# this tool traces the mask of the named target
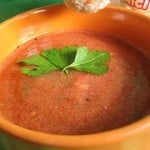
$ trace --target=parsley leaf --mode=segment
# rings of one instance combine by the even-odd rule
[[[70,65],[74,60],[75,58],[78,47],[76,46],[68,46],[61,49],[61,55],[65,61],[66,62],[66,66]]]
[[[91,73],[99,75],[103,74],[107,72],[108,72],[109,68],[107,65],[104,64],[109,61],[110,61],[110,57],[109,53],[105,51],[91,50],[90,50],[86,47],[79,47],[77,50],[77,52],[74,62],[68,66],[63,69],[63,71],[68,70],[70,68],[76,69],[77,70]]]
[[[57,49],[54,48],[46,51],[44,51],[40,54],[43,56],[47,59],[48,59],[48,61],[57,67],[61,69],[63,69],[66,65],[67,67],[67,65],[65,61],[61,56],[61,51]]]
[[[49,72],[50,72],[54,71],[58,69],[55,65],[52,64],[46,59],[40,55],[34,55],[30,57],[23,60],[18,61],[16,62],[24,64],[28,66],[33,66],[30,68],[24,68],[26,67],[21,68],[22,73],[32,77],[41,76],[39,75],[45,74]]]
[[[33,77],[39,76],[53,71],[58,70],[58,69],[63,71],[64,72],[68,73],[69,69],[73,69],[98,75],[101,75],[108,72],[109,68],[106,63],[110,61],[110,56],[109,52],[105,51],[93,50],[89,50],[89,48],[85,47],[72,46],[68,46],[61,49],[58,49],[54,48],[41,52],[41,54],[34,55],[28,58],[18,61],[16,62],[26,65],[26,67],[21,68],[22,73],[27,75]]]

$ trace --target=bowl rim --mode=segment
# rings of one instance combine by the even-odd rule
[[[0,28],[1,28],[6,25],[10,23],[20,19],[31,15],[35,13],[39,13],[48,9],[51,7],[56,6],[64,7],[64,4],[52,4],[50,5],[39,7],[29,10],[26,11],[21,13],[9,18],[6,20],[2,22],[0,22]],[[145,15],[140,12],[130,9],[122,7],[115,5],[110,5],[108,6],[104,9],[108,9],[120,11],[125,13],[128,14],[135,16],[137,16],[143,19],[150,21],[150,17],[146,15]],[[68,8],[68,10],[70,9],[72,8]]]
[[[31,130],[21,127],[9,122],[2,117],[0,119],[0,130],[4,133],[15,137],[25,141],[28,142],[44,146],[48,146],[67,147],[87,147],[98,146],[108,144],[113,144],[117,142],[119,142],[126,139],[131,136],[139,133],[142,132],[147,129],[150,129],[150,116],[148,116],[140,120],[126,126],[112,130],[107,131],[93,134],[79,135],[61,135],[49,134]]]
[[[46,146],[70,147],[83,147],[98,146],[106,144],[110,144],[121,141],[121,140],[126,139],[132,135],[137,134],[142,131],[148,129],[150,129],[150,117],[149,115],[144,118],[140,120],[120,128],[115,129],[103,132],[93,134],[79,135],[61,135],[49,134],[31,130],[18,126],[6,120],[1,116],[0,117],[0,131],[1,131],[8,134],[23,140],[33,143]],[[55,5],[49,5],[51,6],[42,7],[34,9],[31,10],[18,15],[9,19],[5,21],[0,24],[0,29],[10,23],[20,19],[21,18],[29,16],[37,11],[41,12],[40,11],[49,9],[49,7],[53,7]],[[105,9],[108,9],[113,10],[118,12],[119,11],[128,15],[132,15],[136,17],[141,18],[150,22],[150,18],[141,14],[141,13],[136,12],[116,6],[109,6]],[[63,3],[58,6],[63,7]]]

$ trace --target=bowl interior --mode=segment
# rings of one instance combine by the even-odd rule
[[[141,15],[130,11],[115,7],[110,7],[103,10],[96,14],[84,14],[78,13],[66,8],[66,7],[62,5],[60,6],[55,6],[38,9],[22,14],[9,20],[5,22],[0,25],[0,62],[11,52],[19,45],[33,38],[46,33],[51,32],[62,32],[70,30],[86,30],[97,31],[105,33],[116,36],[129,41],[133,43],[142,48],[144,53],[149,57],[150,55],[150,46],[149,42],[150,32],[149,28],[150,26],[150,19],[145,17]],[[60,145],[68,145],[68,143],[71,145],[79,144],[82,145],[94,145],[102,143],[108,143],[110,142],[107,140],[108,134],[111,142],[128,136],[140,130],[150,127],[150,118],[146,117],[138,122],[123,128],[110,131],[103,133],[90,135],[80,136],[69,136],[50,135],[33,131],[28,130],[14,125],[1,118],[0,121],[0,128],[8,132],[21,138],[27,139],[34,142],[50,145],[51,144],[56,145],[56,143]],[[89,138],[91,142],[88,142]]]

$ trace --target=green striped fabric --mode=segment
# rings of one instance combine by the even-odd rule
[[[15,16],[15,15],[28,10],[42,6],[54,4],[58,4],[63,3],[63,0],[0,0],[0,22],[1,22],[13,16]]]

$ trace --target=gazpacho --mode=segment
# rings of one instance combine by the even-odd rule
[[[150,110],[150,61],[148,57],[142,53],[142,49],[135,46],[130,43],[112,36],[101,33],[88,31],[67,31],[69,32],[55,33],[51,33],[37,37],[20,46],[5,60],[0,69],[0,112],[4,117],[6,119],[15,124],[28,129],[47,133],[72,135],[96,133],[121,127],[136,121],[149,114]],[[46,67],[43,58],[47,61],[49,60],[44,56],[41,60],[37,58],[35,64],[30,62],[31,65],[26,65],[24,60],[36,56],[41,56],[40,53],[49,49],[54,50],[59,49],[60,51],[67,46],[84,49],[88,48],[91,51],[97,52],[97,57],[100,53],[96,51],[104,52],[106,60],[99,67],[102,69],[97,73],[90,73],[89,69],[97,72],[98,68],[93,69],[92,67],[97,63],[95,60],[94,65],[87,64],[84,68],[79,67],[61,70],[60,69],[48,70],[38,70],[37,66]],[[54,61],[58,62],[60,59],[58,55]],[[79,56],[81,60],[85,52],[84,52]],[[36,73],[31,74],[30,70],[37,71]],[[54,66],[58,68],[59,68],[59,64]],[[59,62],[60,66],[64,63]],[[90,54],[87,60],[91,58]]]

